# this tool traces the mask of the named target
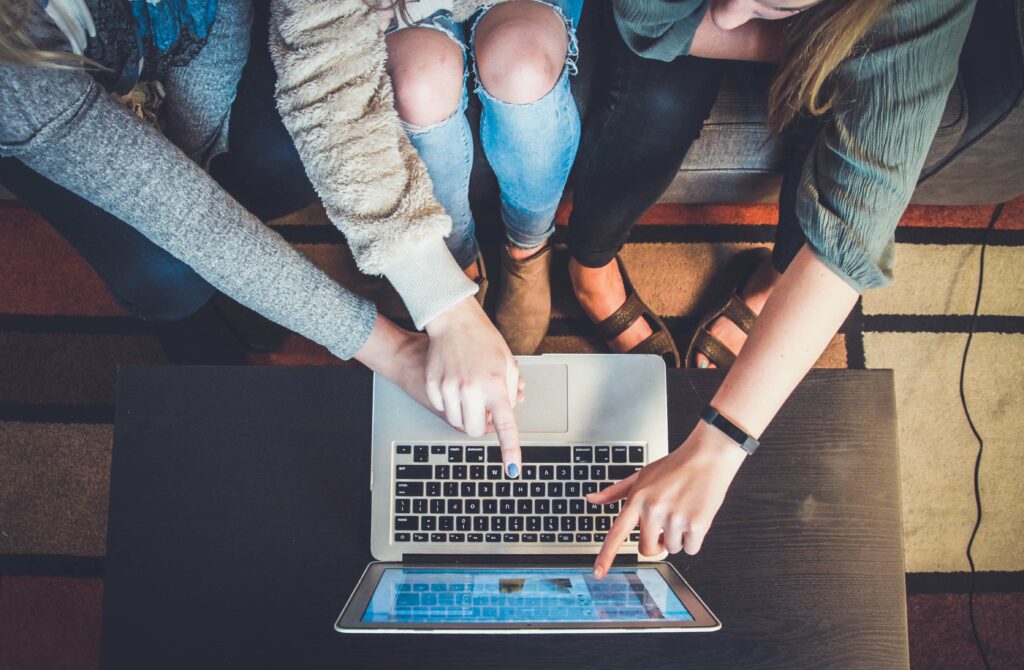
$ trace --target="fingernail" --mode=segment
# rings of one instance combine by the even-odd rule
[[[594,567],[593,572],[594,576],[599,579],[602,577],[602,569],[599,567]]]
[[[708,362],[705,358],[705,360],[701,360],[699,363],[699,368],[703,369],[708,367]]]
[[[507,467],[507,473],[510,478],[517,478],[519,473],[519,469],[517,463],[509,463]]]

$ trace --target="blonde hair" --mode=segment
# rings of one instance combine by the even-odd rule
[[[70,52],[39,49],[28,34],[27,27],[34,11],[39,11],[35,0],[0,0],[0,61],[21,65],[67,69],[74,68],[105,69],[94,61]]]
[[[815,116],[823,115],[831,109],[835,101],[835,92],[825,90],[826,81],[841,63],[853,54],[858,45],[890,5],[890,0],[826,0],[795,17],[787,32],[788,46],[769,93],[768,116],[771,127],[778,133],[804,110]]]

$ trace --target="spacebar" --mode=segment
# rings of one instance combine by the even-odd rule
[[[572,463],[571,447],[567,446],[522,446],[522,463]]]

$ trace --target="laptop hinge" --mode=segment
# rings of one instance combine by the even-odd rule
[[[597,555],[583,554],[495,554],[491,555],[475,554],[447,554],[433,553],[431,554],[403,554],[402,562],[409,564],[465,564],[506,566],[511,565],[546,565],[571,563],[576,564],[591,564]],[[615,564],[630,563],[636,563],[638,559],[638,554],[618,554],[615,560]]]

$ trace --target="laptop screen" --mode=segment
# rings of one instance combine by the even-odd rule
[[[693,617],[656,568],[612,568],[602,581],[595,579],[589,569],[556,568],[552,569],[389,568],[385,570],[362,617],[363,622],[420,623],[557,623],[677,621],[693,621]]]

